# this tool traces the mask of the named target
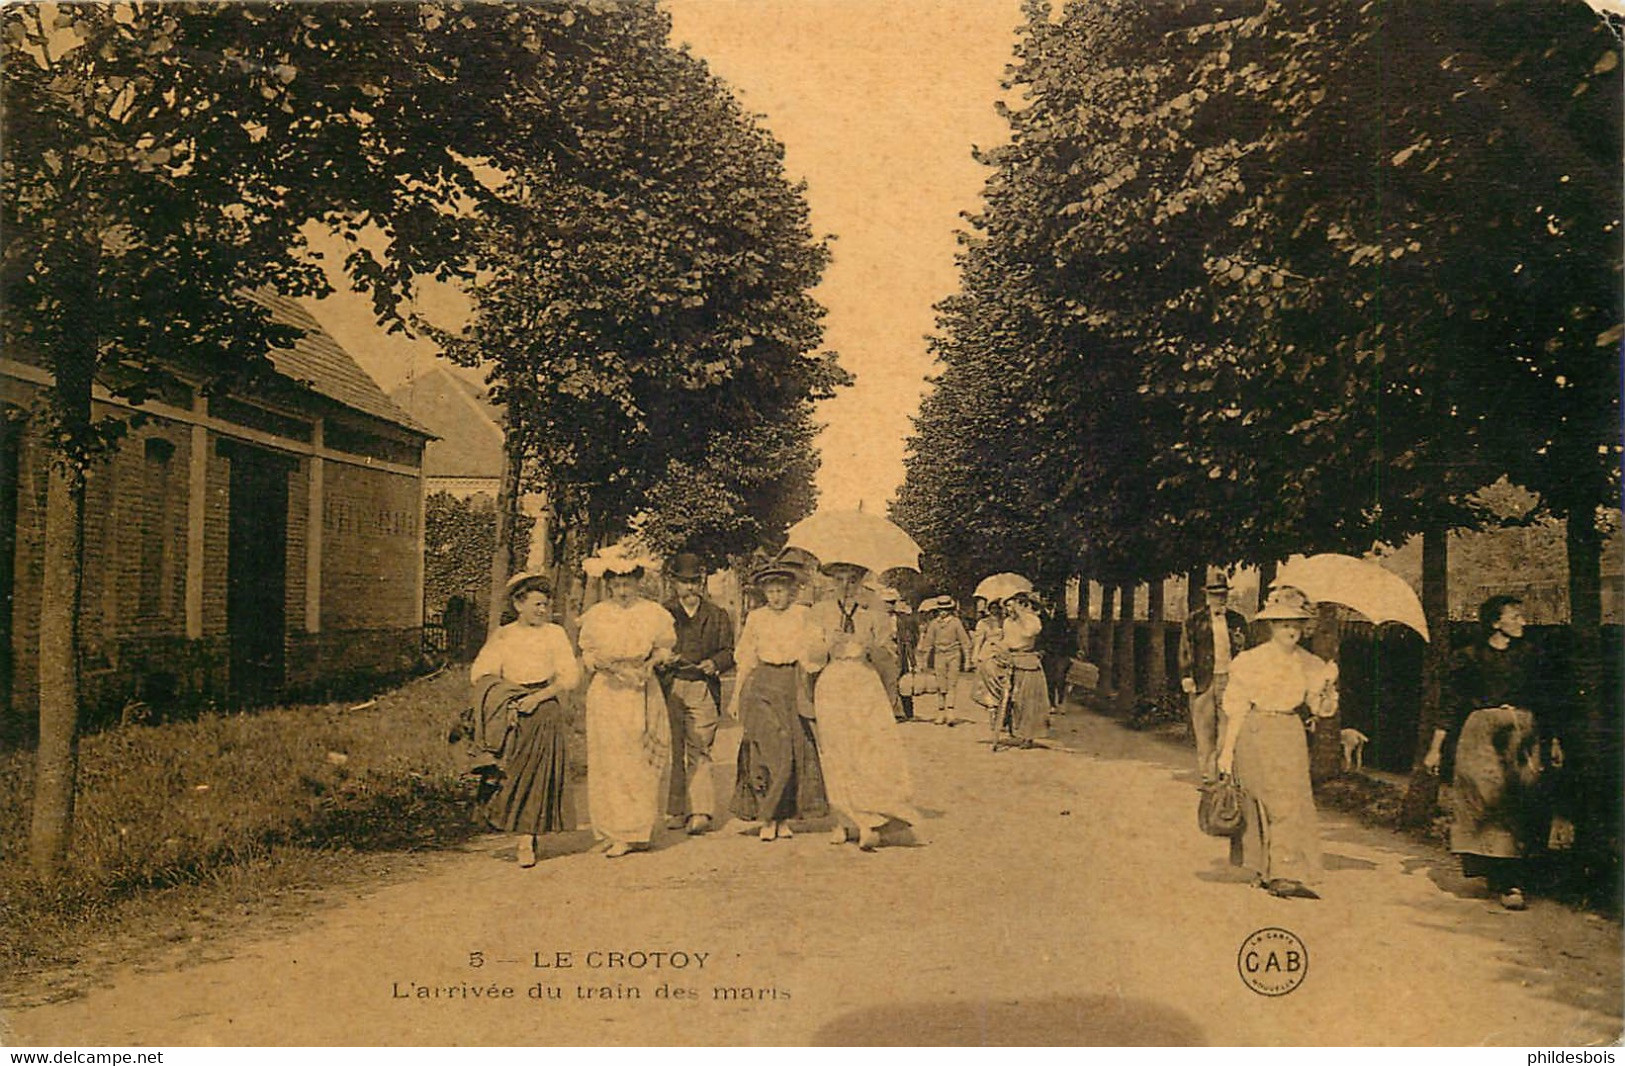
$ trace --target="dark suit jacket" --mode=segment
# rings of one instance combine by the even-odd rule
[[[673,618],[677,636],[675,651],[677,658],[676,669],[664,673],[665,678],[676,677],[694,680],[705,680],[713,698],[720,705],[720,675],[734,666],[734,637],[731,618],[725,610],[703,598],[692,618],[675,600],[665,604]],[[716,665],[716,674],[708,676],[697,669],[697,664],[708,658]]]
[[[1211,609],[1204,603],[1199,610],[1188,617],[1182,627],[1179,645],[1179,661],[1181,677],[1191,677],[1198,693],[1212,687],[1214,675],[1214,648]],[[1240,613],[1227,608],[1225,613],[1230,639],[1230,652],[1232,660],[1248,646],[1246,620]]]

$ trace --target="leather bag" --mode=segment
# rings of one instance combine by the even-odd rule
[[[1249,805],[1249,798],[1244,789],[1231,778],[1225,777],[1216,783],[1202,787],[1197,814],[1198,825],[1202,832],[1212,836],[1230,838],[1238,837],[1245,829],[1247,822],[1246,810]]]

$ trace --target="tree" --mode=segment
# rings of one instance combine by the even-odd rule
[[[272,371],[267,352],[297,336],[239,293],[266,285],[292,296],[322,295],[328,283],[304,236],[309,223],[337,230],[348,242],[344,270],[387,322],[417,275],[449,276],[467,269],[471,218],[493,197],[476,162],[551,150],[532,100],[489,71],[505,70],[529,84],[567,48],[552,48],[576,18],[572,9],[509,9],[456,3],[321,7],[279,2],[260,4],[13,5],[0,12],[7,147],[0,165],[4,345],[52,375],[37,416],[53,456],[47,504],[40,679],[40,739],[32,843],[33,865],[42,878],[54,877],[67,855],[75,778],[79,684],[76,657],[86,470],[117,441],[126,424],[92,407],[93,384],[137,402],[172,384],[203,391],[238,387]]]
[[[545,94],[563,83],[569,166],[545,159],[504,169],[497,189],[505,205],[481,226],[475,324],[466,335],[441,339],[455,359],[489,368],[493,398],[508,410],[510,443],[541,482],[524,487],[547,492],[563,524],[581,532],[575,555],[627,527],[639,513],[662,545],[691,536],[719,548],[734,548],[786,518],[782,505],[808,493],[811,469],[789,451],[810,440],[809,406],[848,380],[831,353],[820,352],[822,310],[809,295],[827,261],[827,249],[810,234],[803,190],[783,179],[781,147],[747,116],[699,60],[668,46],[669,19],[650,5],[612,9],[589,20],[599,52],[532,90]],[[684,498],[684,486],[719,510],[702,515]],[[752,457],[769,465],[747,470]]]

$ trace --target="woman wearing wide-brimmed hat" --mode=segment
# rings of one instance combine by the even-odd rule
[[[1337,707],[1337,667],[1298,646],[1311,615],[1307,598],[1297,588],[1281,587],[1272,591],[1256,619],[1270,624],[1270,640],[1233,658],[1223,704],[1226,728],[1217,764],[1220,775],[1232,775],[1253,800],[1243,834],[1233,842],[1231,862],[1254,869],[1258,884],[1276,895],[1319,898],[1311,887],[1323,873],[1317,819],[1311,787],[1304,714],[1329,718]]]
[[[654,668],[673,660],[676,635],[671,613],[639,592],[645,570],[655,565],[649,560],[609,548],[586,560],[584,568],[589,577],[603,577],[610,595],[583,613],[578,638],[583,665],[592,677],[586,696],[588,751],[588,795],[593,831],[605,842],[607,858],[616,858],[648,847],[661,806],[662,785],[670,759],[670,718]]]
[[[1018,746],[1032,748],[1035,740],[1047,733],[1051,708],[1048,686],[1037,644],[1044,625],[1034,605],[1032,593],[1019,592],[1004,601],[1000,641],[1008,666],[1008,727]]]
[[[765,841],[792,837],[791,820],[822,817],[828,810],[816,741],[810,719],[812,708],[806,665],[809,607],[794,602],[801,575],[792,566],[775,561],[755,571],[751,580],[767,602],[749,613],[734,651],[737,674],[733,706],[742,727],[732,810],[743,819],[760,822],[759,838]]]
[[[872,850],[881,844],[879,830],[890,820],[914,824],[921,818],[912,803],[911,777],[888,697],[874,663],[876,651],[883,649],[888,636],[877,612],[864,604],[858,594],[867,569],[855,564],[837,561],[824,564],[823,571],[835,580],[834,595],[816,603],[809,609],[808,667],[819,673],[813,692],[820,760],[830,803],[838,819],[831,842],[844,843],[855,828],[861,849]]]
[[[507,594],[518,618],[494,632],[471,666],[476,745],[489,754],[501,769],[495,792],[485,804],[485,815],[492,827],[517,835],[518,864],[529,868],[536,863],[537,836],[576,829],[567,776],[568,715],[558,696],[577,687],[581,673],[566,632],[550,618],[551,583],[543,574],[519,573],[507,582]]]

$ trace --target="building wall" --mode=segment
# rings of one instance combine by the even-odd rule
[[[157,705],[224,701],[230,690],[230,646],[227,624],[231,462],[215,445],[228,434],[210,430],[205,436],[200,600],[195,633],[188,634],[188,572],[194,427],[176,418],[157,416],[130,432],[113,455],[94,468],[87,481],[81,631],[83,693],[87,725],[114,715],[132,697]],[[419,653],[421,610],[419,581],[421,481],[398,462],[402,447],[421,449],[421,442],[380,437],[379,448],[390,451],[392,471],[309,454],[297,455],[288,475],[286,554],[287,687],[295,691],[319,688],[369,673],[395,672],[413,665]],[[9,710],[29,718],[37,704],[38,631],[48,459],[36,424],[27,425],[20,439],[12,642],[14,670]],[[319,462],[323,473],[321,596],[316,633],[307,624],[307,564],[312,530],[311,479]],[[0,376],[0,399],[26,400],[30,389]]]
[[[393,672],[409,668],[420,656],[422,597],[416,578],[421,552],[421,492],[419,478],[330,462],[325,464],[322,523],[321,619],[317,633],[290,626],[289,685],[298,688],[313,686],[325,680],[343,680],[369,672]]]

